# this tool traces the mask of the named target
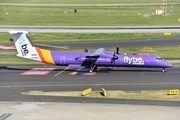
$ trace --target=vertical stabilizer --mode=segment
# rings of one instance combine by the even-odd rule
[[[18,53],[17,56],[20,57],[24,58],[29,59],[40,61],[41,61],[37,52],[34,46],[33,47],[29,40],[27,36],[25,35],[29,32],[25,31],[9,31],[10,35],[11,34],[15,45]]]

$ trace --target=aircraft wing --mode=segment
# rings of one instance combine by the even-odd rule
[[[84,61],[80,58],[83,57],[88,57],[89,58],[98,57],[102,54],[104,53],[105,49],[103,48],[99,48],[92,53],[87,55],[85,52],[85,54],[81,54],[79,57],[75,58],[75,60]]]
[[[94,52],[89,56],[100,56],[103,52],[104,54],[105,49],[103,48],[98,48],[98,49],[94,51],[96,52]]]

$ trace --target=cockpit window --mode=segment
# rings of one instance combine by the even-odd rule
[[[162,58],[155,58],[155,60],[159,61],[160,60],[165,60]]]

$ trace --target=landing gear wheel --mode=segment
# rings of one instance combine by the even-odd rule
[[[91,65],[91,69],[90,67],[89,73],[91,73],[95,70],[97,70],[97,66],[92,64]]]
[[[89,73],[92,73],[93,71],[94,70],[89,70]]]
[[[165,69],[163,69],[160,71],[164,73],[165,71]]]

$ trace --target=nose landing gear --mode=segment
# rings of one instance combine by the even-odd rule
[[[165,72],[165,68],[164,67],[161,71],[163,74]]]

